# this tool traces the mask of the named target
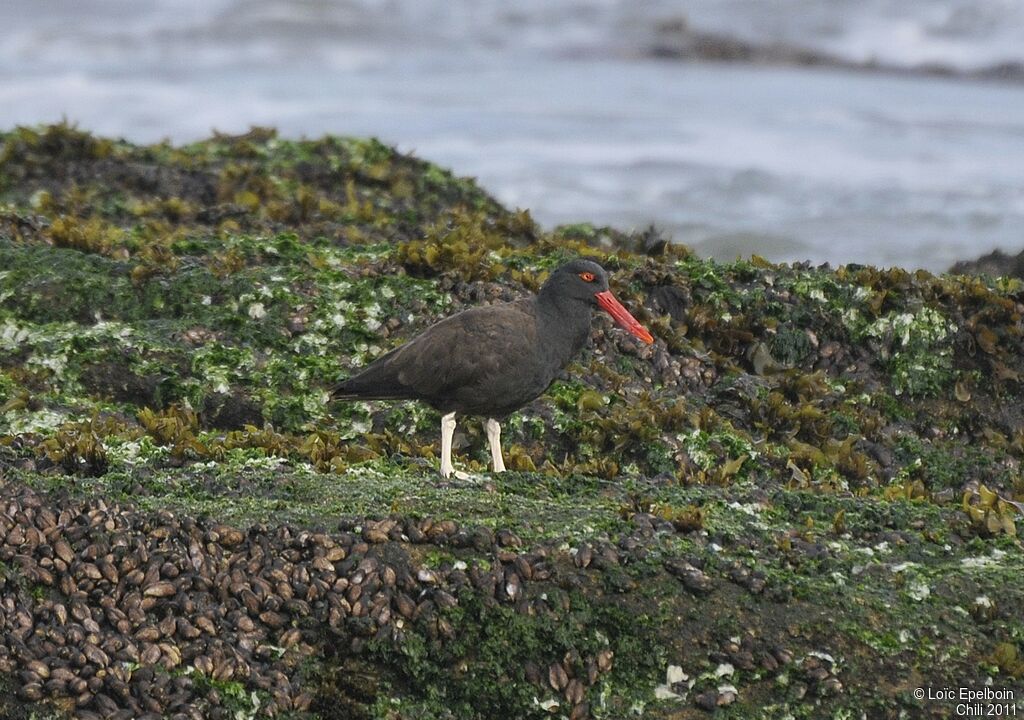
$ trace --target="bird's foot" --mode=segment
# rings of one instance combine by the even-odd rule
[[[447,480],[453,478],[464,481],[470,479],[475,476],[468,473],[449,467],[450,468],[441,467],[440,473],[443,479]]]
[[[478,474],[465,472],[457,470],[453,470],[447,475],[442,474],[441,482],[437,486],[441,488],[477,488],[485,481],[484,476]]]

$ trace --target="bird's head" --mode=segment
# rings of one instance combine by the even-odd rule
[[[653,343],[653,338],[650,334],[610,292],[608,273],[599,265],[592,261],[580,259],[564,264],[554,271],[541,289],[541,295],[577,301],[599,307],[609,313],[615,321],[621,327],[646,343]]]

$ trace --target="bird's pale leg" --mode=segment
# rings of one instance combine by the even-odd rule
[[[440,472],[443,478],[449,478],[454,471],[451,455],[452,449],[452,441],[456,424],[455,411],[442,416],[441,421],[441,431],[442,435],[441,444],[441,462]]]
[[[499,422],[493,419],[488,419],[485,426],[491,453],[492,465],[493,471],[497,473],[502,472],[506,470],[503,460],[500,443],[500,438],[501,430]]]

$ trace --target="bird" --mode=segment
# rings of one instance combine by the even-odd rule
[[[653,337],[610,292],[608,273],[597,262],[578,258],[555,269],[535,295],[510,302],[470,308],[435,323],[409,341],[384,354],[331,390],[333,400],[417,400],[427,403],[441,413],[441,477],[469,477],[454,469],[451,453],[457,415],[483,416],[490,450],[492,470],[496,473],[506,471],[500,446],[501,420],[541,395],[589,339],[593,309],[599,308],[609,313],[617,324],[644,343],[653,344]]]

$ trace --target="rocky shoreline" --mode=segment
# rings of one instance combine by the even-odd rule
[[[184,146],[138,146],[58,126],[0,133],[0,713],[6,717],[569,718],[950,717],[952,705],[914,696],[917,687],[1006,688],[1024,699],[1024,564],[1017,529],[1023,495],[1024,285],[1018,279],[772,264],[758,258],[727,264],[701,260],[652,231],[632,235],[584,224],[543,232],[525,212],[509,212],[471,182],[368,139],[287,141],[264,129]],[[597,319],[590,348],[550,390],[505,427],[507,474],[490,475],[483,428],[467,422],[457,438],[458,460],[472,479],[445,484],[436,476],[436,413],[415,405],[327,404],[326,386],[431,322],[469,305],[506,300],[536,287],[550,269],[581,253],[614,271],[613,289],[657,339],[643,347]]]
[[[774,66],[815,67],[899,75],[916,75],[1015,83],[1024,82],[1024,64],[1013,61],[994,64],[972,70],[967,70],[943,63],[925,63],[914,65],[902,65],[877,61],[858,62],[816,49],[783,43],[768,44],[749,41],[727,34],[704,31],[693,28],[685,18],[664,21],[654,28],[654,37],[643,52],[651,57],[690,62],[740,63]]]
[[[993,278],[998,277],[1024,278],[1024,251],[1011,255],[997,249],[973,260],[966,260],[955,263],[950,269],[949,273],[963,274],[986,275]]]

